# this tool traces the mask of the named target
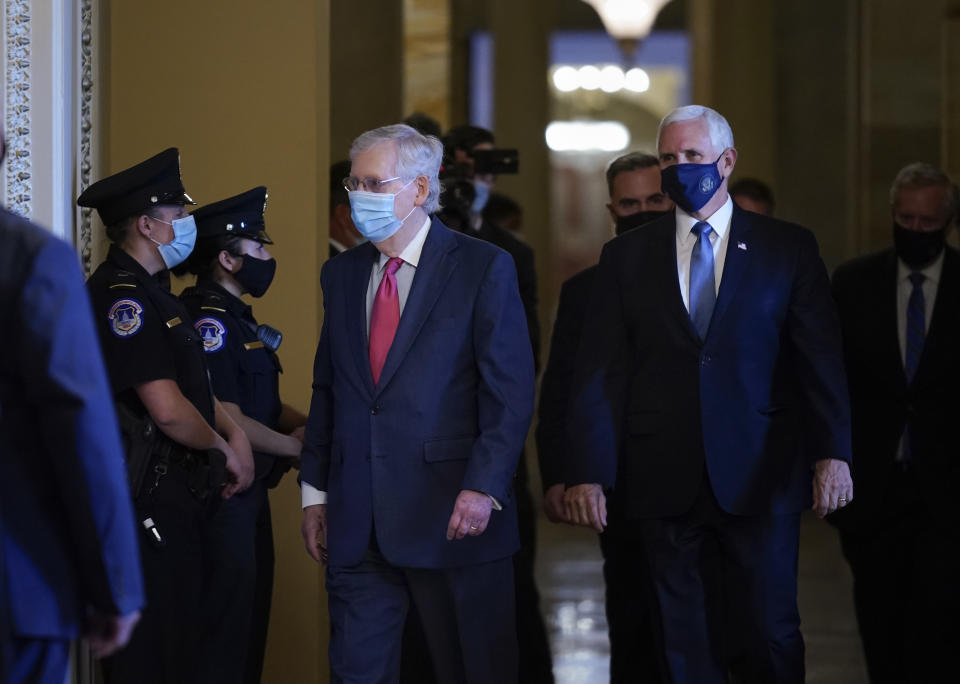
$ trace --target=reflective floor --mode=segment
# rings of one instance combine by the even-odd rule
[[[595,533],[585,529],[552,525],[541,517],[537,575],[553,653],[556,684],[601,684],[608,681],[609,648],[606,633],[601,557]],[[806,643],[807,682],[811,684],[866,684],[867,680],[852,607],[850,574],[840,552],[836,532],[810,514],[802,522],[799,570],[799,599],[803,633]]]

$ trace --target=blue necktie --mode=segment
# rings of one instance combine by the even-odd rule
[[[918,366],[923,348],[925,336],[925,304],[922,286],[926,276],[919,272],[913,272],[908,276],[913,286],[908,302],[906,314],[906,344],[904,369],[908,385],[912,381]]]
[[[925,304],[922,286],[926,276],[919,272],[913,272],[908,276],[913,286],[908,302],[906,314],[906,344],[904,370],[908,385],[912,382],[918,366],[922,352],[925,336]],[[907,425],[903,435],[901,458],[904,463],[912,462],[914,449],[910,427]]]
[[[691,257],[689,280],[689,290],[690,318],[701,340],[705,340],[710,323],[716,300],[714,261],[713,251],[709,236],[713,229],[709,223],[700,221],[695,224],[691,231],[698,236]]]

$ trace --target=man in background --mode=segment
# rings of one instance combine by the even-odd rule
[[[497,179],[493,173],[476,173],[474,154],[478,151],[494,150],[495,138],[491,131],[477,126],[463,125],[451,129],[443,139],[448,152],[452,151],[452,161],[462,172],[463,177],[473,185],[474,192],[469,227],[462,232],[492,243],[509,253],[516,264],[520,294],[524,307],[537,370],[539,365],[540,334],[538,312],[537,278],[534,252],[531,247],[508,231],[484,219],[484,212]]]
[[[960,505],[956,502],[960,483],[960,438],[955,428],[960,409],[960,316],[960,255],[944,243],[958,209],[958,194],[947,175],[930,164],[913,163],[898,171],[890,191],[893,247],[841,264],[833,277],[833,289],[840,313],[851,399],[856,502],[833,517],[854,578],[854,602],[870,680],[875,684],[937,681],[953,667],[960,636],[956,615],[960,605]]]
[[[606,586],[606,609],[610,643],[610,684],[638,684],[660,682],[652,595],[648,587],[649,573],[638,526],[624,517],[615,498],[611,497],[608,509],[608,526],[600,535],[600,544],[604,559],[604,578]],[[563,467],[566,438],[565,432],[578,346],[598,267],[592,266],[565,281],[561,289],[548,360],[542,379],[536,440],[541,475],[545,492],[543,504],[546,515],[553,522],[568,522],[563,503],[565,477]],[[611,201],[607,205],[617,236],[669,213],[675,205],[662,191],[658,157],[640,152],[631,152],[614,160],[605,173]],[[599,296],[616,297],[619,293],[609,292]]]

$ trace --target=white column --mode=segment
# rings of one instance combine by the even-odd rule
[[[76,145],[79,102],[78,68],[79,22],[81,5],[90,5],[92,0],[2,0],[3,46],[3,121],[8,151],[0,176],[0,196],[5,206],[52,230],[58,236],[74,242],[76,215],[73,204],[77,161]]]

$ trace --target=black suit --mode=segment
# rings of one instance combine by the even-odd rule
[[[960,641],[956,617],[960,604],[960,562],[960,506],[956,503],[960,477],[960,439],[956,430],[960,406],[960,254],[947,247],[922,354],[913,381],[907,384],[898,334],[897,299],[898,261],[892,249],[850,261],[837,269],[832,283],[840,312],[851,395],[854,456],[854,502],[832,518],[840,529],[843,548],[854,575],[854,596],[871,682],[934,682],[934,673],[953,666],[954,652]],[[897,457],[905,427],[909,426],[912,458],[905,464]]]
[[[635,525],[625,520],[615,501],[610,501],[608,525],[599,538],[604,560],[604,577],[606,588],[606,610],[610,643],[610,684],[636,684],[660,681],[652,611],[653,597],[649,590],[649,573],[641,539]],[[536,440],[539,464],[544,489],[564,483],[563,456],[566,446],[565,428],[578,347],[597,272],[597,266],[591,266],[565,281],[561,287],[548,360],[542,377]]]
[[[813,235],[807,229],[733,208],[723,271],[709,329],[703,341],[696,333],[682,299],[678,279],[675,215],[670,215],[614,239],[603,250],[578,357],[575,390],[568,426],[571,459],[565,468],[567,484],[598,483],[610,489],[627,517],[639,519],[656,589],[667,662],[673,682],[725,682],[730,667],[748,682],[798,682],[803,680],[803,647],[796,604],[796,572],[799,512],[811,503],[811,458],[850,459],[848,406],[838,323],[827,276]]]

